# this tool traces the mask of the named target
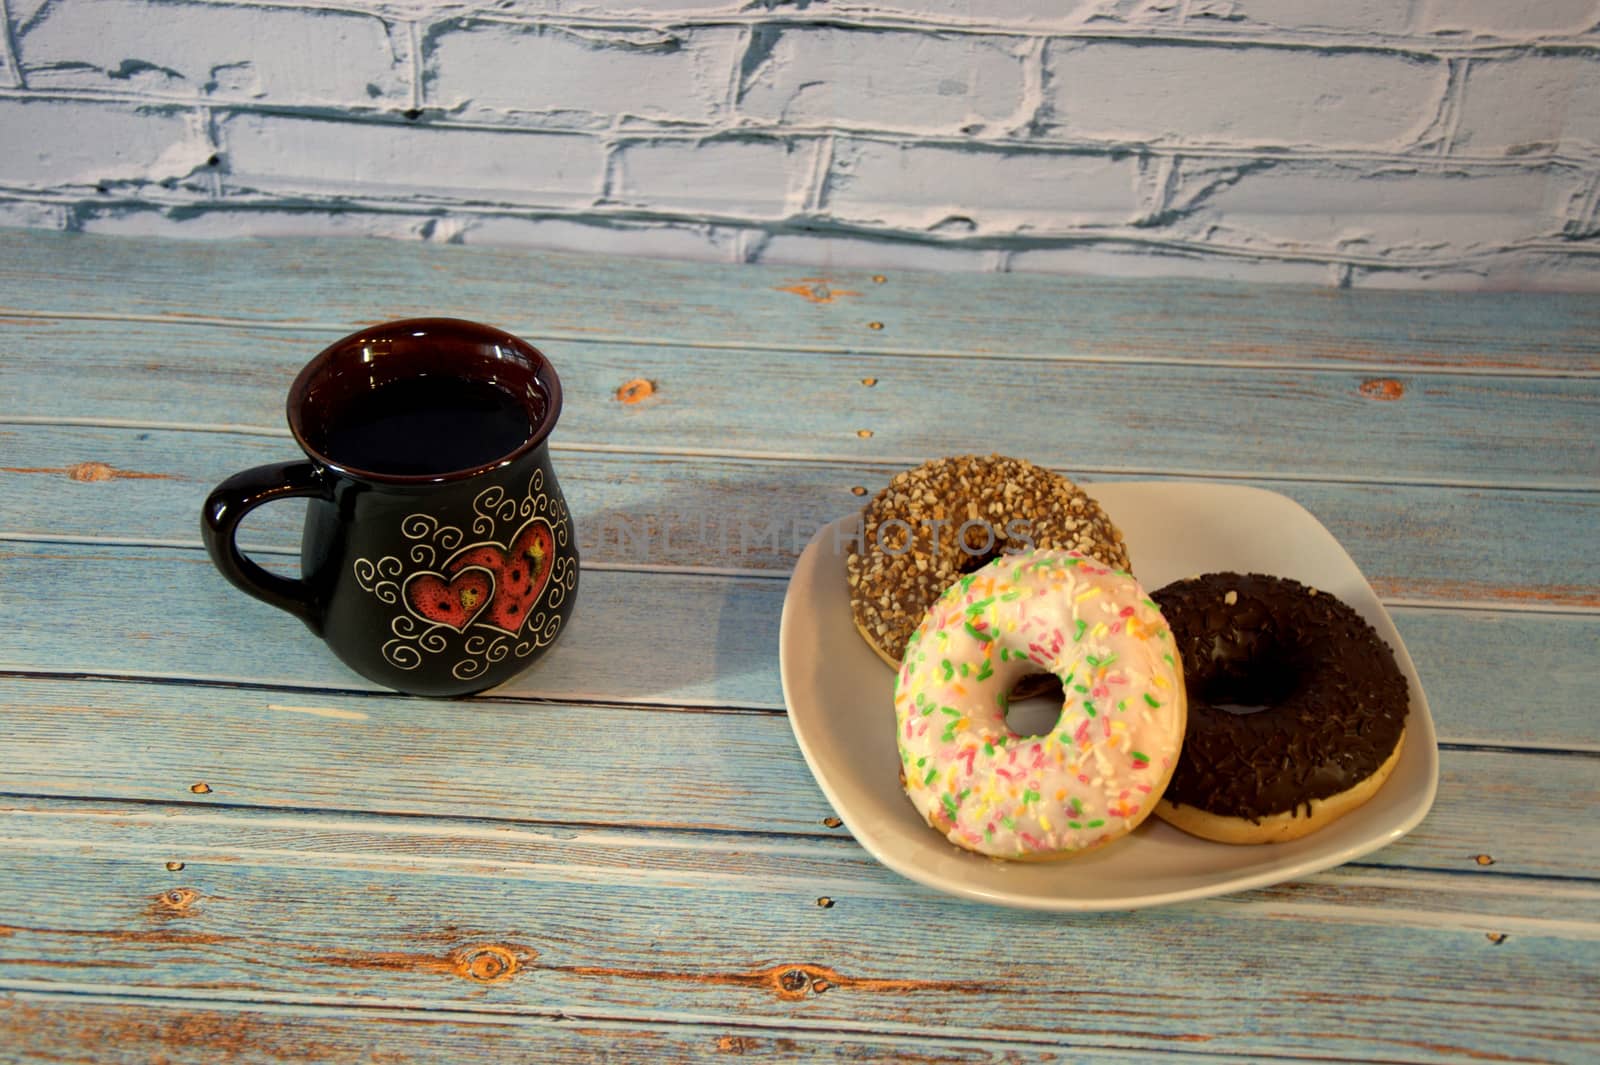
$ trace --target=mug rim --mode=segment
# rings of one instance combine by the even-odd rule
[[[286,402],[287,419],[292,437],[305,454],[319,465],[364,482],[383,485],[414,486],[465,482],[488,472],[506,468],[544,446],[559,417],[562,406],[562,385],[553,364],[537,347],[508,332],[479,322],[446,316],[427,316],[387,321],[359,329],[329,344],[302,368],[290,386]],[[309,441],[303,416],[312,384],[327,366],[360,342],[391,338],[395,333],[437,329],[470,340],[511,347],[532,367],[531,376],[542,388],[546,407],[529,434],[516,448],[487,462],[439,473],[401,474],[379,472],[337,460]]]

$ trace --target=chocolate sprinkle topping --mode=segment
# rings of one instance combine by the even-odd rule
[[[932,603],[955,581],[1003,554],[1039,548],[1076,550],[1121,571],[1130,569],[1122,536],[1094,499],[1067,478],[1023,460],[994,455],[986,457],[967,455],[934,460],[895,476],[864,508],[860,540],[846,559],[853,619],[870,641],[897,662]]]
[[[1355,610],[1335,597],[1292,580],[1256,574],[1214,573],[1173,583],[1153,593],[1174,635],[1181,658],[1189,703],[1189,719],[1181,756],[1164,798],[1220,815],[1255,820],[1346,791],[1378,769],[1394,751],[1404,728],[1409,702],[1408,684],[1389,648]],[[1265,707],[1253,713],[1236,713],[1222,707]]]

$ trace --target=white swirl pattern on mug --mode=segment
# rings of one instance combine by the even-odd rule
[[[576,587],[578,572],[577,562],[570,556],[563,555],[558,557],[553,567],[551,578],[552,588],[546,606],[552,611],[556,610],[565,602],[566,596]],[[565,532],[566,526],[562,525],[560,531]]]
[[[485,489],[474,499],[473,508],[477,516],[473,522],[473,531],[480,535],[487,535],[501,522],[508,523],[515,522],[519,514],[518,501],[507,497],[502,487],[497,485]],[[520,511],[523,516],[529,516],[535,508],[533,502],[537,490],[530,484],[529,495],[524,499]]]
[[[386,642],[382,647],[382,653],[385,659],[393,665],[400,669],[409,671],[417,668],[422,663],[422,655],[415,647],[401,639],[393,639]]]
[[[431,567],[437,562],[439,551],[448,552],[459,546],[464,538],[462,530],[455,526],[442,524],[432,514],[416,513],[407,517],[401,524],[401,533],[408,539],[423,541],[413,545],[409,553],[413,562],[422,567]]]
[[[359,558],[355,561],[354,568],[358,585],[365,590],[373,593],[381,602],[392,604],[398,602],[399,586],[396,580],[391,579],[399,576],[405,567],[399,559],[392,556],[386,556],[375,563],[365,558]]]
[[[468,656],[455,664],[452,669],[452,675],[461,680],[468,680],[476,678],[486,672],[489,666],[506,658],[509,653],[508,638],[505,634],[497,634],[491,638],[480,634],[475,634],[467,638],[464,649]]]

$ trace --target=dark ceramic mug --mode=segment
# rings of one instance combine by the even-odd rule
[[[201,529],[212,561],[240,589],[302,619],[347,665],[379,684],[407,693],[438,696],[469,694],[502,683],[532,663],[554,642],[574,609],[579,569],[574,529],[549,459],[547,439],[561,412],[561,386],[553,367],[536,348],[500,330],[462,320],[434,318],[400,321],[365,329],[339,340],[312,359],[292,384],[287,402],[288,426],[307,459],[241,471],[217,487],[206,500]],[[241,519],[258,505],[289,497],[307,497],[300,580],[272,574],[240,553],[235,537]]]

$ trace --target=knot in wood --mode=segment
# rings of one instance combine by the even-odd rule
[[[456,972],[462,977],[483,983],[501,982],[509,979],[520,969],[520,962],[515,952],[501,945],[482,945],[461,949],[454,957]]]
[[[777,291],[794,294],[814,304],[824,304],[831,303],[842,297],[862,295],[859,291],[832,287],[830,279],[819,277],[802,278],[798,283],[778,287]]]
[[[615,397],[619,402],[630,405],[638,403],[652,396],[656,388],[652,381],[642,378],[636,378],[625,382],[616,390]]]
[[[158,894],[155,898],[155,904],[160,910],[170,913],[185,913],[200,896],[199,892],[193,889],[184,887],[169,889]]]
[[[779,997],[788,1000],[797,1000],[809,994],[819,994],[833,987],[840,982],[839,975],[830,969],[810,964],[777,966],[766,971],[767,977]]]
[[[68,468],[67,473],[71,480],[82,483],[96,483],[112,480],[115,476],[115,470],[108,464],[96,461],[85,461]]]

